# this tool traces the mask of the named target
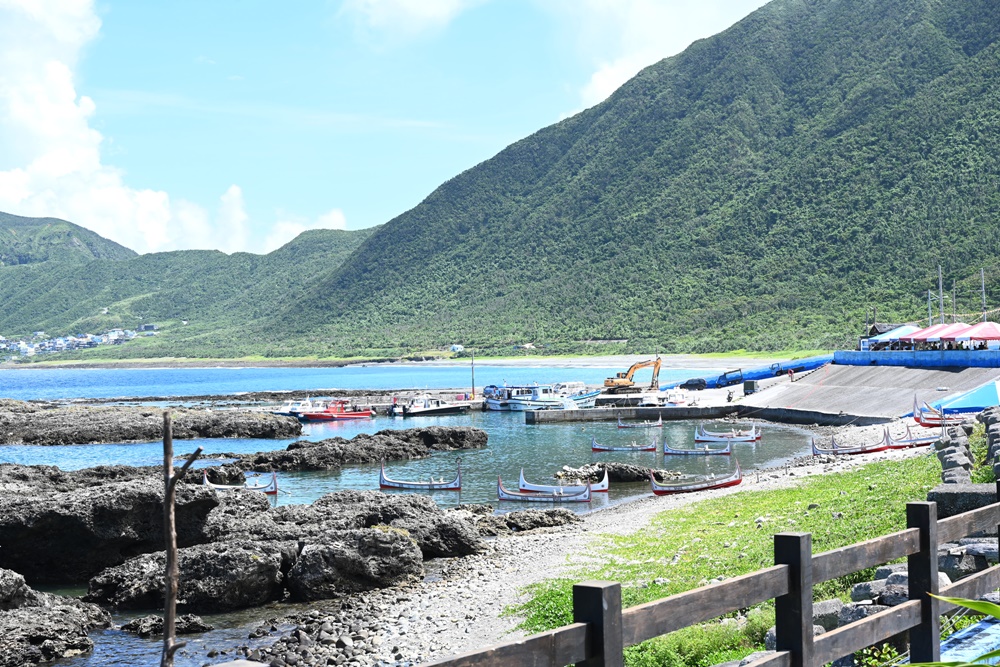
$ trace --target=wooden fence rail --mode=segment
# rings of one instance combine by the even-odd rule
[[[515,664],[533,667],[561,667],[572,664],[584,667],[622,667],[623,648],[773,599],[775,603],[777,651],[752,663],[747,667],[817,667],[909,631],[911,662],[940,661],[940,615],[956,607],[931,597],[928,593],[957,597],[976,598],[1000,587],[1000,565],[996,565],[939,590],[937,546],[982,531],[995,532],[1000,522],[1000,502],[938,521],[935,502],[913,502],[906,505],[907,529],[857,544],[813,555],[811,534],[783,533],[774,535],[775,566],[622,610],[620,583],[591,581],[573,586],[573,624],[514,641],[428,663],[427,667],[508,667]],[[813,638],[813,585],[905,557],[909,575],[909,601]]]

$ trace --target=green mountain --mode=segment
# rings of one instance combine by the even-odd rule
[[[958,282],[958,308],[979,311],[978,270],[985,266],[996,305],[1000,232],[1000,4],[989,0],[776,0],[724,32],[644,70],[603,103],[528,137],[442,185],[418,206],[388,223],[326,280],[317,281],[309,297],[277,314],[265,332],[276,334],[293,315],[299,330],[319,332],[347,347],[426,346],[456,341],[485,348],[513,343],[629,339],[629,349],[684,351],[829,346],[853,342],[871,305],[890,320],[902,321],[925,313],[926,289],[936,287],[937,265]]]
[[[270,316],[282,302],[295,299],[318,277],[337,268],[375,229],[355,231],[315,230],[304,232],[288,244],[266,255],[239,253],[228,255],[218,251],[177,251],[143,255],[120,261],[96,260],[84,263],[52,262],[0,268],[0,288],[6,308],[0,314],[0,331],[9,337],[40,329],[52,334],[101,331],[115,327],[135,328],[144,322],[166,326],[165,335],[127,347],[126,354],[194,356],[207,357],[254,353],[266,348],[266,343],[246,333],[251,322]]]
[[[31,264],[48,261],[79,262],[96,259],[117,260],[126,259],[137,256],[135,252],[80,226],[56,218],[28,218],[0,212],[0,266]]]
[[[0,315],[0,332],[89,328],[112,317],[191,321],[139,347],[121,346],[120,355],[184,354],[188,356],[337,354],[418,349],[458,342],[481,349],[502,349],[528,341],[577,352],[591,340],[628,340],[613,351],[698,351],[832,347],[852,343],[872,306],[883,320],[906,321],[926,313],[927,289],[936,289],[938,264],[955,291],[958,312],[979,312],[979,267],[985,268],[990,305],[1000,300],[1000,5],[992,0],[775,0],[730,28],[642,71],[603,103],[536,133],[443,184],[416,207],[373,231],[340,237],[336,251],[296,242],[263,258],[215,253],[166,253],[114,262],[96,260],[74,270],[53,262],[0,268],[0,295],[13,309]]]

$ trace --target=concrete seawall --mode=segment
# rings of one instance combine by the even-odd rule
[[[579,410],[542,410],[525,412],[525,424],[533,424],[556,423],[582,421],[615,421],[620,417],[624,421],[646,420],[655,421],[661,417],[666,421],[675,420],[716,419],[738,412],[734,405],[697,407],[633,407],[595,408]]]

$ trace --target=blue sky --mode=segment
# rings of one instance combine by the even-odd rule
[[[727,27],[764,3],[760,0],[411,0],[174,2],[59,0],[0,0],[0,210],[18,215],[63,217],[141,252],[194,248],[269,252],[310,227],[355,229],[383,223],[417,204],[440,183],[486,159],[514,141],[601,100],[641,68]]]

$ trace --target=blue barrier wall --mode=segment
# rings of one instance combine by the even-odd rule
[[[883,351],[835,351],[834,356],[834,363],[841,365],[866,366],[873,365],[914,367],[919,368],[966,367],[1000,368],[1000,350],[959,350],[895,351],[887,350]]]
[[[834,360],[834,356],[830,354],[792,360],[786,360],[766,366],[751,369],[741,370],[741,375],[738,384],[742,384],[742,380],[759,380],[785,374],[791,369],[798,373],[814,369]],[[718,381],[723,376],[719,375],[705,376],[692,375],[692,377],[704,377],[707,388],[715,388],[719,386]],[[661,390],[673,389],[684,381],[676,381],[659,386]]]

